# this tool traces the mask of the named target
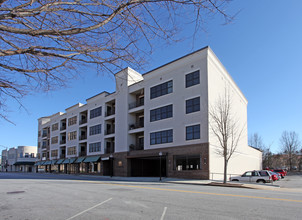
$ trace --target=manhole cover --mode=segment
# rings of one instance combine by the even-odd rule
[[[26,191],[14,191],[10,192],[7,192],[7,194],[13,194],[24,193]]]

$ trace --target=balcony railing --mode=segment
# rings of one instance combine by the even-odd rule
[[[66,130],[66,124],[65,126],[61,126],[60,128],[61,132],[62,130]]]
[[[105,154],[109,154],[114,153],[114,147],[109,147],[105,148]]]
[[[79,140],[86,140],[87,139],[87,135],[80,135],[79,138]]]
[[[86,156],[87,154],[87,153],[82,151],[82,152],[79,153],[79,156]]]
[[[131,151],[138,150],[144,150],[144,146],[145,145],[141,144],[136,145],[132,144],[129,146],[129,150]]]
[[[115,109],[108,111],[105,113],[106,118],[108,116],[110,116],[115,114]]]
[[[79,123],[80,125],[83,124],[87,123],[87,118],[85,119],[81,119]]]
[[[60,144],[66,144],[66,140],[62,140],[61,139]]]
[[[131,109],[145,105],[144,104],[144,99],[140,99],[135,102],[129,104],[129,109]]]
[[[61,154],[60,157],[60,159],[65,159],[66,155],[65,154]]]
[[[129,130],[138,129],[139,128],[143,128],[144,127],[144,123],[143,122],[139,122],[134,124],[129,125]]]
[[[105,135],[115,134],[113,133],[115,133],[115,129],[107,129],[109,130],[105,130]]]

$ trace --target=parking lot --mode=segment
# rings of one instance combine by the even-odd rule
[[[301,215],[302,193],[297,185],[302,185],[302,176],[287,177],[277,183],[288,185],[283,187],[284,191],[262,190],[228,187],[220,187],[204,185],[177,184],[154,181],[118,181],[99,177],[64,175],[46,174],[34,174],[0,173],[0,212],[2,220],[26,219],[30,220],[35,219],[63,219],[67,220],[76,219],[174,219],[288,219],[300,219]],[[291,191],[285,191],[290,187]],[[283,211],[279,211],[281,206]]]

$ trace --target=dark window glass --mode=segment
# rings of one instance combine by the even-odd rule
[[[175,170],[179,171],[186,170],[199,170],[201,169],[200,164],[200,155],[179,155],[181,156],[176,156],[174,157],[175,165]]]
[[[96,142],[98,143],[93,143],[89,144],[89,152],[97,152],[101,151],[101,142]]]
[[[194,72],[193,72],[186,75],[186,88],[187,88],[200,83],[200,77],[199,70]]]
[[[97,125],[90,127],[89,134],[92,135],[100,134],[101,132],[101,124]]]
[[[200,111],[200,97],[197,97],[192,99],[186,100],[186,114],[192,113],[193,112]]]
[[[150,122],[151,122],[164,119],[173,117],[173,106],[171,105],[167,105],[169,106],[166,106],[151,110],[150,113]]]
[[[90,119],[97,117],[102,115],[102,107],[100,107],[90,110]]]
[[[160,144],[169,143],[173,142],[173,130],[171,129],[172,130],[167,130],[156,132],[150,133],[150,145]]]
[[[200,139],[200,125],[192,125],[194,126],[190,126],[186,127],[186,140]]]
[[[173,92],[173,81],[171,81],[173,80],[169,81],[165,83],[155,86],[151,88],[150,89],[150,99],[151,99],[168,94]]]

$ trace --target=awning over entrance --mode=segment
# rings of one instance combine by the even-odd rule
[[[61,163],[64,164],[68,164],[75,163],[73,162],[77,159],[75,158],[68,158],[70,159],[66,159]]]
[[[89,156],[91,157],[86,157],[84,161],[82,161],[86,163],[89,162],[97,162],[100,158],[100,156]]]
[[[34,164],[37,166],[41,165],[41,162],[43,161],[38,161]]]
[[[74,163],[80,163],[84,161],[85,157],[78,157]]]
[[[16,165],[34,165],[35,163],[36,162],[24,161],[20,161],[13,164]]]
[[[51,162],[51,166],[52,165],[56,164],[57,160],[52,160]]]
[[[42,165],[51,165],[51,161],[47,161]]]
[[[58,164],[62,164],[64,160],[65,159],[60,159],[55,163]]]

